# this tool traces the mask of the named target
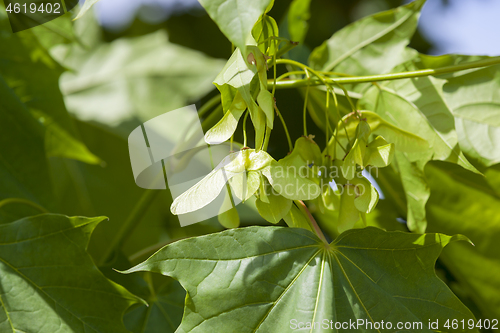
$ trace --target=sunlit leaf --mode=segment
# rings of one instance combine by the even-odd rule
[[[100,0],[85,0],[83,5],[78,14],[75,18],[75,20],[81,18],[93,5],[99,1]]]
[[[384,83],[381,88],[375,87],[371,88],[359,103],[362,107],[376,112],[380,117],[402,129],[424,138],[429,144],[429,148],[426,152],[420,153],[413,152],[409,156],[412,160],[423,159],[432,159],[452,162],[472,171],[477,172],[460,150],[456,133],[454,117],[444,97],[442,88],[446,81],[430,77],[407,79]],[[389,137],[380,132],[380,134],[390,141]]]
[[[291,207],[291,208],[287,214],[283,217],[283,219],[289,227],[294,228],[302,228],[314,232],[308,219],[293,203]]]
[[[407,5],[372,15],[357,21],[337,32],[328,40],[314,50],[310,57],[310,63],[314,69],[325,71],[333,71],[347,73],[353,75],[361,75],[385,73],[390,71],[394,66],[412,58],[415,52],[410,52],[406,48],[416,29],[420,10],[426,0],[417,0]]]
[[[369,125],[373,133],[380,135],[390,143],[394,143],[394,148],[399,151],[416,153],[421,152],[427,152],[429,145],[426,140],[421,137],[396,126],[385,120],[375,113],[370,111],[359,111],[360,115]],[[345,132],[346,129],[350,139],[354,137],[359,120],[354,117],[350,117],[346,119],[345,129],[341,122],[338,125],[338,140],[344,142],[347,138]],[[332,152],[335,142],[332,138],[329,143],[329,151]],[[337,149],[338,154],[341,154],[340,149]],[[338,155],[337,157],[344,157]]]
[[[427,183],[424,172],[424,166],[425,162],[411,162],[405,154],[397,151],[396,156],[397,164],[403,187],[405,191],[407,202],[407,220],[408,228],[413,231],[419,233],[425,232],[427,225],[425,206],[430,195],[430,189]]]
[[[222,119],[205,134],[205,141],[210,144],[219,144],[228,140],[234,133],[237,127],[239,119],[243,113],[246,109],[246,105],[239,92],[237,92],[235,97],[229,108]]]
[[[360,121],[356,129],[356,135],[352,144],[352,146],[344,159],[344,162],[341,167],[342,173],[345,178],[349,180],[353,179],[355,176],[357,166],[363,167],[363,161],[367,144],[368,138],[371,133],[371,129],[366,121]]]
[[[267,221],[275,224],[279,222],[288,214],[290,210],[292,205],[292,201],[280,195],[275,195],[272,190],[267,196],[269,203],[264,202],[259,199],[256,200],[256,206],[260,215]]]
[[[229,229],[239,227],[240,223],[239,215],[238,214],[237,209],[233,207],[226,211],[221,213],[218,215],[218,219],[222,226]]]
[[[379,136],[367,145],[367,146],[363,163],[365,165],[369,165],[374,166],[378,168],[387,167],[391,162],[393,158],[395,149],[395,145],[393,143],[389,144],[387,142],[383,137]]]
[[[253,28],[252,33],[253,36],[258,45],[259,49],[265,54],[269,56],[273,56],[276,52],[277,48],[276,47],[279,42],[274,38],[279,37],[279,31],[278,26],[275,20],[270,16],[263,16],[263,18],[258,21]]]
[[[259,171],[266,167],[271,163],[272,159],[266,152],[262,151],[257,152],[251,149],[247,149],[240,152],[233,153],[229,155],[215,167],[213,171],[211,172],[200,181],[176,198],[171,206],[171,212],[176,215],[192,212],[206,206],[216,198],[229,180],[235,176],[243,173],[247,171]]]
[[[352,182],[356,187],[355,189],[356,197],[354,200],[354,204],[357,210],[363,213],[370,213],[374,209],[378,202],[379,198],[379,194],[375,188],[366,178],[362,177],[357,177],[352,180]]]
[[[262,170],[263,176],[264,174],[275,191],[284,197],[291,200],[312,200],[320,195],[320,188],[317,184],[310,180],[301,176],[297,168],[288,168],[287,165],[280,161],[279,162],[273,161],[270,165]]]
[[[246,55],[246,46],[249,42],[254,25],[272,2],[271,0],[255,0],[250,2],[238,0],[198,0],[206,10],[208,14],[230,41]]]
[[[473,172],[479,172],[473,167],[460,150],[453,113],[443,93],[443,86],[447,81],[431,77],[422,78],[407,79],[384,83],[378,87],[371,88],[359,102],[360,106],[374,111],[382,118],[400,128],[423,138],[429,143],[429,149],[423,152],[409,151],[399,155],[402,159],[400,175],[405,188],[408,205],[408,225],[411,230],[418,232],[424,232],[426,227],[425,210],[425,204],[429,195],[428,188],[423,175],[423,169],[426,163],[431,160],[440,160],[455,163]],[[403,69],[415,69],[416,64],[408,63],[398,68]],[[390,142],[390,137],[380,133]],[[396,151],[399,147],[395,142]]]
[[[251,83],[258,71],[258,67],[262,65],[263,60],[258,57],[252,59],[259,63],[251,63],[244,57],[239,49],[237,48],[222,70],[214,81],[214,83],[220,91],[224,91],[226,84],[237,89],[249,110],[252,122],[255,128],[256,132],[255,148],[258,150],[262,145],[264,138],[266,123],[266,114],[256,102],[251,89]],[[260,52],[257,48],[254,52]],[[269,97],[263,97],[267,99]]]
[[[356,196],[355,189],[355,185],[346,185],[343,192],[340,197],[340,206],[338,214],[338,228],[339,232],[342,232],[351,229],[354,225],[360,218],[360,213],[356,207],[355,202]]]
[[[499,71],[499,65],[467,72],[457,73],[448,79],[443,88],[443,94],[455,118],[455,125],[461,150],[470,156],[478,160],[487,167],[500,162],[500,118]],[[459,64],[481,59],[487,57],[480,57],[450,55],[438,57],[422,56],[423,66],[434,67],[441,65],[443,61],[447,64]]]
[[[473,318],[470,312],[435,274],[433,266],[443,247],[453,241],[466,239],[460,235],[452,237],[439,234],[420,235],[396,232],[387,232],[374,228],[351,230],[343,234],[327,247],[310,231],[294,228],[260,227],[249,227],[185,240],[166,246],[146,261],[125,272],[150,271],[164,274],[179,280],[188,293],[184,315],[179,331],[188,332],[224,331],[239,332],[289,332],[291,322],[282,318],[291,318],[301,322],[315,322],[319,318],[327,318],[335,322],[348,322],[362,319],[371,322],[423,322],[422,331],[431,332],[425,325],[430,320],[439,320],[442,326],[448,317],[466,321]],[[361,326],[357,331],[366,332],[371,331]]]
[[[257,101],[259,105],[264,113],[266,117],[266,126],[270,128],[271,129],[273,129],[274,115],[274,103],[275,105],[274,99],[271,93],[267,90],[261,89],[257,98]]]
[[[302,44],[306,36],[308,29],[308,21],[310,18],[310,6],[311,0],[293,0],[289,8],[289,12],[287,18],[288,22],[288,30],[291,40],[299,43],[299,45]]]

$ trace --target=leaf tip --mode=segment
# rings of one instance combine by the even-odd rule
[[[463,241],[467,242],[473,246],[475,246],[475,245],[467,236],[459,234],[455,234],[457,235],[452,236],[450,240],[450,242],[457,241]]]

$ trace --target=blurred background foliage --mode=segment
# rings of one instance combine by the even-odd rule
[[[110,268],[125,269],[143,260],[164,245],[176,240],[223,230],[216,219],[180,229],[177,218],[170,213],[171,196],[166,190],[152,195],[135,185],[128,155],[127,137],[131,130],[157,115],[193,103],[199,108],[217,93],[212,82],[231,54],[231,45],[215,24],[195,1],[144,1],[142,6],[124,1],[101,0],[96,6],[96,15],[89,14],[72,24],[69,14],[54,21],[50,33],[40,27],[19,34],[20,44],[4,33],[0,38],[0,68],[8,86],[14,89],[24,121],[22,126],[4,115],[2,126],[10,131],[1,134],[1,143],[6,146],[17,145],[18,152],[29,147],[29,161],[24,160],[14,151],[6,159],[18,161],[18,181],[36,184],[34,192],[28,193],[14,183],[1,189],[0,198],[26,197],[50,211],[75,216],[107,216],[110,220],[99,224],[92,237],[89,251],[104,273],[130,290],[154,304],[150,313],[144,305],[132,309],[124,319],[130,331],[141,332],[141,321],[148,332],[155,332],[155,327],[169,327],[174,331],[182,316],[184,290],[173,280],[155,275],[120,275]],[[431,188],[431,197],[426,207],[430,232],[468,235],[477,246],[473,250],[465,244],[451,244],[438,262],[438,274],[479,318],[500,318],[500,310],[500,169],[498,165],[483,170],[485,178],[443,162],[430,162],[424,171]],[[309,28],[302,46],[306,54],[347,24],[361,17],[401,5],[399,0],[312,0]],[[447,16],[442,13],[442,23],[432,10],[457,11],[456,6],[464,1],[429,0],[424,8],[420,28],[409,45],[422,53],[460,52],[450,28],[448,43],[441,30]],[[399,177],[391,168],[380,170],[378,181],[385,198],[368,217],[368,223],[390,230],[405,230],[406,201]],[[294,140],[302,135],[302,94],[297,90],[277,90],[276,99]],[[278,159],[289,153],[283,129],[277,121],[269,146],[269,153]],[[0,224],[36,213],[37,209],[18,204],[0,207]],[[17,48],[26,55],[25,64],[37,58],[30,68],[6,68],[1,61],[7,59],[7,49]],[[268,224],[256,213],[255,205],[238,205],[242,225]],[[269,15],[275,18],[282,30],[290,1],[278,0]],[[118,231],[125,233],[120,253],[113,253],[111,262],[106,254]],[[46,131],[71,143],[64,147],[43,145]],[[467,54],[500,54],[500,50],[491,49],[493,41],[483,36],[483,44],[489,44],[490,49],[467,48]],[[308,118],[309,132],[316,134],[316,142],[324,142],[324,133]],[[221,112],[202,120],[205,132],[220,119]],[[152,200],[147,211],[133,211],[139,200]],[[48,108],[22,96],[52,96],[40,99],[50,104]],[[328,215],[317,214],[319,221],[328,233]],[[38,84],[35,92],[26,78],[36,77]],[[477,0],[487,13],[491,1]],[[127,222],[140,215],[139,224],[130,226]],[[234,140],[242,142],[241,123]],[[8,29],[5,17],[1,13],[2,29]],[[6,105],[8,92],[4,90],[2,104]],[[471,25],[480,20],[462,19]],[[455,24],[462,24],[460,17],[453,17]],[[13,175],[0,174],[2,181]],[[472,37],[462,32],[463,39]]]

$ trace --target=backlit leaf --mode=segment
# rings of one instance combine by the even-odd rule
[[[357,221],[358,221],[360,217],[360,213],[356,207],[355,202],[356,196],[355,189],[355,185],[346,185],[343,192],[340,197],[340,206],[338,214],[338,229],[340,233],[341,233],[352,228]]]
[[[239,0],[198,0],[206,10],[209,15],[228,39],[246,55],[246,45],[249,44],[253,27],[258,20],[272,2],[271,0],[255,0],[250,2]]]
[[[367,142],[371,131],[370,127],[366,121],[360,121],[357,126],[356,133],[353,144],[348,153],[344,159],[344,162],[341,167],[342,173],[345,178],[349,180],[353,179],[355,176],[357,166],[363,167],[363,160],[365,155],[365,151],[367,146]]]
[[[370,165],[379,168],[385,167],[389,165],[393,159],[395,147],[394,143],[388,144],[387,142],[383,137],[379,136],[367,145],[365,156],[363,162],[364,166]]]
[[[310,18],[310,6],[311,0],[293,0],[289,8],[289,12],[287,18],[288,22],[288,30],[291,40],[299,43],[299,45],[302,44],[306,36],[308,29],[308,21]]]
[[[356,187],[355,191],[356,195],[354,202],[356,209],[363,213],[370,213],[374,209],[377,204],[379,199],[379,195],[377,191],[373,185],[366,178],[362,177],[357,177],[352,180],[352,182]]]
[[[461,150],[470,156],[478,160],[487,167],[500,162],[500,122],[499,67],[498,65],[472,71],[457,73],[448,79],[443,88],[443,94],[455,118],[455,125]],[[422,56],[422,61],[425,66],[434,67],[444,61],[451,64],[458,64],[486,58],[480,57],[449,55],[434,58],[429,56]]]
[[[288,168],[287,165],[280,161],[279,162],[273,161],[270,165],[262,170],[262,174],[265,175],[271,185],[275,191],[284,197],[291,200],[312,200],[320,195],[320,188],[317,184],[310,180],[301,176],[297,168]]]
[[[405,154],[397,151],[396,156],[397,166],[399,171],[403,187],[404,188],[407,201],[407,220],[408,228],[413,231],[419,233],[424,233],[427,227],[426,212],[425,207],[430,194],[430,189],[427,183],[424,172],[424,166],[425,162],[421,161],[411,162]]]
[[[237,92],[235,97],[229,108],[222,119],[205,134],[205,141],[210,144],[219,144],[228,140],[234,133],[237,127],[239,119],[243,113],[246,109],[246,105],[239,92]]]
[[[229,229],[239,227],[240,223],[239,215],[238,214],[237,209],[233,207],[226,211],[221,213],[218,215],[218,219],[222,226]]]
[[[288,214],[290,210],[292,205],[292,201],[280,195],[277,195],[271,192],[267,196],[269,203],[264,202],[259,199],[256,200],[256,206],[260,215],[267,221],[275,224],[279,222]]]
[[[293,203],[289,211],[283,218],[287,225],[291,228],[302,228],[314,232],[308,219]]]
[[[85,0],[83,5],[78,14],[75,18],[75,20],[81,18],[93,5],[99,1],[100,0]]]
[[[418,153],[428,151],[429,145],[426,140],[421,137],[396,126],[385,120],[379,114],[369,111],[359,111],[361,116],[369,125],[373,133],[380,135],[390,143],[393,143],[395,149],[400,151]],[[350,138],[354,137],[359,120],[354,117],[350,117],[346,119],[345,127]],[[347,138],[342,123],[338,123],[338,140],[345,143]],[[329,151],[333,153],[333,145],[336,142],[332,139],[329,143]],[[340,154],[339,148],[337,147],[338,154]],[[344,157],[338,155],[337,157],[342,158]]]
[[[310,63],[314,69],[325,71],[333,71],[347,73],[353,75],[361,75],[385,73],[390,71],[396,65],[408,60],[413,56],[415,52],[409,52],[406,48],[416,29],[420,10],[426,0],[417,0],[407,5],[372,15],[357,21],[337,32],[328,40],[314,50],[309,59]]]

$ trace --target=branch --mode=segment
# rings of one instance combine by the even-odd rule
[[[440,75],[470,69],[490,66],[500,64],[500,57],[494,57],[477,61],[434,69],[428,69],[395,73],[366,76],[332,78],[326,78],[323,80],[327,83],[336,83],[345,84],[373,82],[421,77],[436,75]],[[283,89],[323,85],[324,82],[314,79],[300,79],[296,80],[285,80],[276,82],[276,89]],[[274,84],[273,79],[268,82],[269,87],[272,88]]]

